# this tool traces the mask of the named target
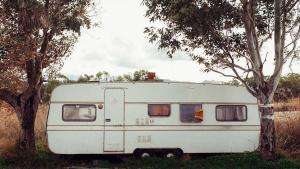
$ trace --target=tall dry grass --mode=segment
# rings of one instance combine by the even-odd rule
[[[295,98],[282,102],[278,102],[273,104],[274,110],[278,112],[281,111],[300,111],[300,98]]]
[[[16,115],[11,107],[7,104],[3,102],[0,102],[0,152],[7,149],[14,147],[17,143],[19,139],[20,131],[20,125]],[[42,144],[46,145],[45,131],[46,127],[46,121],[48,109],[48,105],[40,105],[38,110],[36,119],[35,124],[35,129],[36,139],[39,144]]]
[[[276,112],[275,115],[275,122],[277,141],[277,147],[279,152],[288,156],[300,159],[300,111],[287,111],[283,112]]]

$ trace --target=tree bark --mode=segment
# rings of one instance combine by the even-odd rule
[[[19,147],[22,153],[24,153],[26,155],[34,155],[36,152],[35,141],[34,126],[34,122],[32,125],[30,121],[30,124],[26,126],[21,126],[21,130],[20,143]]]
[[[40,88],[38,87],[37,89],[33,91],[30,95],[31,95],[27,100],[23,101],[22,111],[21,128],[21,133],[20,138],[19,147],[21,151],[28,155],[32,155],[36,153],[35,140],[34,126],[35,124],[36,115],[39,103],[39,94]]]
[[[273,109],[270,104],[266,103],[264,105],[260,107],[261,119],[261,123],[260,142],[260,154],[263,159],[268,160],[275,160],[276,158],[276,139],[275,130],[274,117],[274,113]]]

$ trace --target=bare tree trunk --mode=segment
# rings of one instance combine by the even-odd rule
[[[20,150],[26,154],[27,155],[33,155],[36,153],[35,138],[34,128],[36,115],[39,103],[39,90],[35,91],[34,91],[31,97],[24,102],[24,107],[22,111],[21,126],[20,144],[19,145]]]
[[[264,102],[264,106],[263,104],[260,108],[261,118],[261,123],[260,142],[260,153],[262,158],[266,160],[275,160],[276,158],[276,139],[275,130],[274,117],[274,113],[273,109],[269,103],[270,102]]]

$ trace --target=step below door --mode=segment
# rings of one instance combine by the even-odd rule
[[[104,124],[104,151],[107,152],[123,152],[124,150],[124,103],[125,93],[123,89],[106,89],[105,92],[105,103],[104,109],[105,107],[104,120],[105,120]]]

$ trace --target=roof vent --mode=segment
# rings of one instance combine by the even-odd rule
[[[144,80],[156,80],[156,76],[155,72],[147,72],[146,79]]]

